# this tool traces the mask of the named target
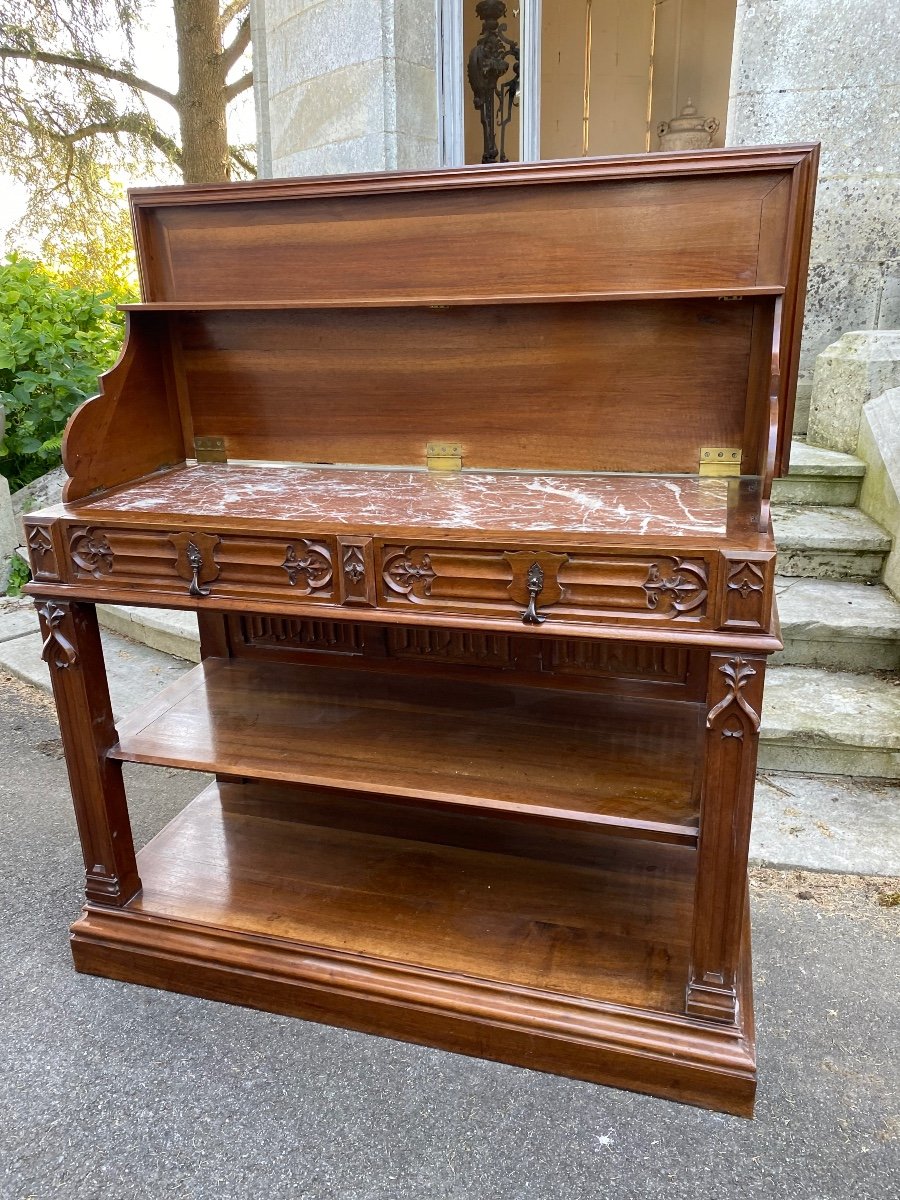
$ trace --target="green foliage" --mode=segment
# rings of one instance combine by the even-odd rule
[[[117,357],[123,334],[123,319],[114,306],[124,296],[61,285],[41,264],[12,254],[0,266],[0,403],[6,411],[6,427],[0,446],[0,472],[7,477],[13,492],[59,464],[62,435],[68,417],[83,400],[96,393],[98,375],[110,367]]]
[[[7,586],[6,595],[16,597],[21,596],[23,587],[31,580],[31,574],[28,564],[17,554],[13,554]]]
[[[66,287],[85,287],[98,292],[113,292],[118,298],[124,287],[136,298],[137,276],[129,210],[124,187],[110,178],[100,163],[91,163],[90,167],[91,185],[86,191],[76,191],[69,195],[58,192],[39,208],[39,215],[31,207],[13,232],[14,238],[34,247],[34,254],[56,281]]]

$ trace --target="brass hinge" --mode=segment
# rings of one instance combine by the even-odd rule
[[[460,471],[462,466],[462,445],[458,442],[427,442],[426,447],[426,463],[429,470],[440,471]]]
[[[739,476],[741,472],[741,464],[742,452],[740,447],[701,447],[699,462],[699,475],[708,477]]]
[[[198,463],[220,463],[227,462],[227,455],[225,445],[225,439],[221,437],[194,437],[194,444],[195,457]]]

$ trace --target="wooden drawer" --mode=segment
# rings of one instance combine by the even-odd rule
[[[378,606],[395,611],[415,609],[437,612],[520,618],[527,625],[541,624],[547,619],[567,621],[598,620],[633,623],[673,622],[703,626],[711,624],[708,608],[716,556],[695,554],[688,557],[582,552],[517,551],[387,543],[378,548]]]
[[[302,598],[304,602],[332,603],[335,599],[333,538],[221,536],[192,530],[166,531],[74,526],[65,531],[70,580],[77,583],[91,578],[113,585],[132,585],[157,592],[186,593],[193,596]]]

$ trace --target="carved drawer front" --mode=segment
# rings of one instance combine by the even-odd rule
[[[66,537],[72,581],[80,582],[92,578],[109,585],[132,584],[151,590],[187,594],[193,597],[265,595],[328,603],[334,601],[334,547],[331,539],[221,536],[192,530],[167,531],[85,527],[71,527]]]
[[[378,606],[396,610],[409,609],[516,617],[526,625],[542,625],[547,619],[572,621],[604,619],[632,623],[708,625],[711,562],[704,556],[689,557],[612,555],[589,552],[508,551],[417,545],[385,544],[379,552],[378,575]]]

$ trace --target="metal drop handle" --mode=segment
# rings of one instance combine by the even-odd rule
[[[186,553],[189,564],[193,572],[193,576],[188,589],[190,597],[208,597],[211,593],[211,589],[201,587],[199,581],[199,572],[203,566],[203,556],[198,547],[191,541],[187,544]]]
[[[544,573],[539,563],[535,561],[528,570],[526,577],[526,584],[529,597],[528,604],[522,616],[523,624],[540,624],[545,622],[546,618],[538,613],[536,609],[536,601],[544,586]]]

